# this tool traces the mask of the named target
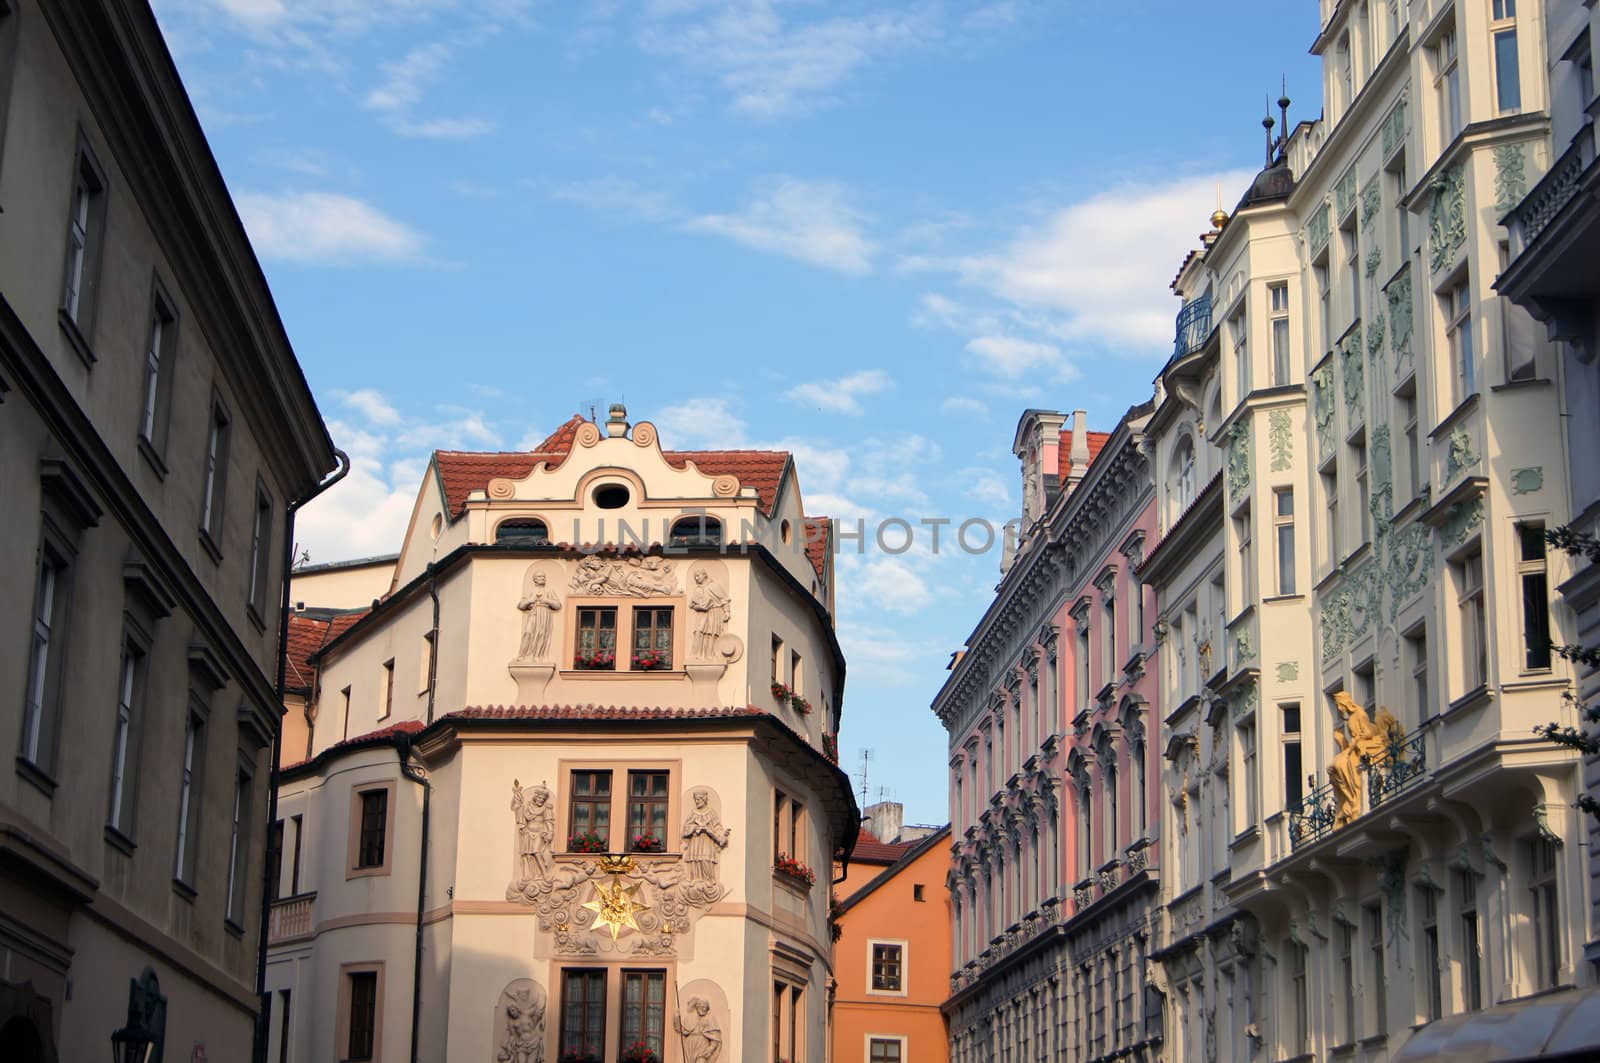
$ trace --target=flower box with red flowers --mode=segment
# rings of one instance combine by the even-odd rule
[[[568,851],[573,853],[592,854],[603,854],[609,851],[607,841],[595,832],[583,832],[569,836],[568,842]]]
[[[558,1063],[602,1063],[600,1055],[585,1049],[567,1049],[558,1056]]]
[[[770,687],[773,698],[782,703],[786,703],[790,695],[790,691],[788,687],[781,683],[773,682]]]
[[[772,696],[779,702],[805,715],[809,715],[812,709],[811,703],[804,697],[795,693],[786,685],[779,683],[772,683],[771,688]]]
[[[619,1063],[661,1063],[661,1057],[646,1042],[636,1041],[625,1046],[618,1058]]]
[[[579,670],[613,670],[615,666],[615,653],[609,650],[600,650],[590,651],[578,650],[575,655],[575,667]]]
[[[664,842],[652,833],[647,832],[634,838],[631,847],[632,851],[646,853],[660,853],[664,851]]]
[[[670,669],[671,664],[670,657],[667,653],[660,651],[636,651],[631,658],[632,669],[636,671],[657,671]]]
[[[809,866],[785,853],[779,853],[775,859],[774,866],[774,872],[790,879],[808,890],[815,885],[815,874]]]

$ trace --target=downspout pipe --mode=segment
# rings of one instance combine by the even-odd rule
[[[273,733],[269,767],[269,780],[264,839],[270,839],[273,826],[277,818],[277,800],[282,737],[282,714],[286,688],[287,642],[291,607],[289,578],[294,562],[294,530],[296,515],[301,508],[345,478],[351,469],[350,457],[343,450],[335,448],[336,469],[308,494],[289,503],[286,508],[283,550],[282,583],[276,682],[275,687],[281,721]],[[259,1001],[252,1057],[255,1063],[266,1063],[270,1034],[270,1002],[265,986],[273,884],[268,877],[277,871],[268,862],[263,871],[256,986]]]
[[[418,889],[415,930],[412,1003],[410,1033],[410,1063],[419,1063],[419,1035],[421,1004],[421,982],[424,936],[424,925],[431,811],[431,783],[425,770],[411,764],[412,738],[411,734],[401,733],[395,737],[400,772],[409,780],[423,786],[423,799],[419,849]]]

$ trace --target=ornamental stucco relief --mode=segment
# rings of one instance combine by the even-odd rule
[[[545,1063],[544,1043],[546,1026],[547,996],[544,988],[532,979],[523,978],[512,981],[504,988],[494,1008],[493,1063]]]
[[[523,614],[522,630],[516,662],[544,663],[549,662],[553,636],[562,606],[562,600],[551,584],[560,576],[560,564],[548,561],[536,561],[529,566],[525,573],[521,597],[517,607]]]
[[[586,595],[620,597],[649,597],[672,596],[678,594],[678,583],[672,561],[652,555],[617,558],[586,557],[579,561],[569,583],[570,590]]]
[[[719,864],[732,832],[720,820],[720,802],[711,787],[696,786],[687,793],[691,808],[682,825],[682,856],[635,853],[616,857],[558,859],[554,849],[555,830],[554,797],[544,783],[524,789],[514,778],[511,805],[515,828],[515,861],[505,899],[535,909],[538,930],[552,935],[555,951],[562,955],[594,955],[604,953],[645,956],[675,956],[677,936],[688,933],[695,918],[726,895],[728,889],[720,881]]]

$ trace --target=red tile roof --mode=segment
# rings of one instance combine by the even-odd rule
[[[1070,429],[1061,431],[1059,451],[1059,479],[1064,483],[1072,472],[1071,454],[1072,438],[1072,431]],[[1085,438],[1089,455],[1089,466],[1093,463],[1113,433],[1096,431],[1085,431]]]
[[[581,415],[574,415],[530,452],[484,452],[436,451],[434,455],[450,515],[454,518],[464,510],[469,493],[487,488],[489,481],[496,478],[524,479],[540,461],[557,468],[571,452],[579,426],[587,422]],[[669,464],[682,469],[691,460],[702,473],[712,476],[734,475],[742,485],[755,488],[764,512],[771,516],[784,472],[791,459],[787,451],[717,450],[713,451],[663,451],[663,455]]]
[[[915,846],[917,842],[893,843],[885,843],[878,839],[864,824],[860,829],[855,847],[851,856],[851,863],[893,864]]]
[[[760,718],[771,714],[753,706],[671,707],[648,706],[582,705],[500,705],[468,707],[446,714],[444,718],[502,720],[653,720],[739,718]]]
[[[317,616],[295,613],[289,617],[288,636],[286,647],[285,685],[287,692],[308,693],[314,688],[317,669],[313,659],[324,647],[366,616],[371,610],[359,610],[330,616]]]
[[[826,564],[829,545],[829,529],[831,518],[824,516],[805,517],[806,532],[805,547],[807,556],[817,574],[820,582],[826,580]]]

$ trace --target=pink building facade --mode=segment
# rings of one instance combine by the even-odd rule
[[[1030,410],[1021,419],[1014,444],[1023,472],[1023,516],[996,595],[932,706],[949,733],[953,912],[952,994],[945,1006],[953,1060],[1153,1058],[1162,1023],[1162,1002],[1149,977],[1152,924],[1159,906],[1158,716],[1153,627],[1155,601],[1137,574],[1155,532],[1154,497],[1141,432],[1151,407],[1132,408],[1111,433],[1087,432],[1084,415]]]

